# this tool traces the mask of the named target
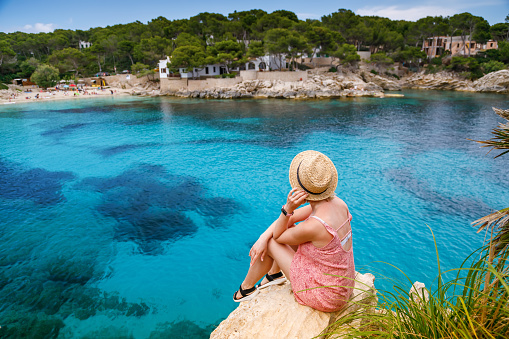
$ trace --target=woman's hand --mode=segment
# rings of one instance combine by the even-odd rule
[[[259,257],[261,261],[263,261],[267,250],[268,241],[264,239],[260,238],[259,238],[252,247],[249,253],[250,258],[251,256],[251,260],[250,265],[252,266]]]
[[[290,214],[292,214],[300,205],[304,204],[308,196],[308,193],[298,188],[295,188],[290,191],[288,195],[287,200],[285,207],[285,210]]]

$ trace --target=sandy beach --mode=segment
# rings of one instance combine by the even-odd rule
[[[68,91],[61,90],[45,91],[35,88],[32,92],[20,92],[16,90],[3,90],[0,96],[0,105],[11,105],[23,103],[31,103],[61,100],[84,99],[111,96],[124,96],[132,94],[132,90],[109,87],[104,89],[94,88],[86,88],[86,91],[79,92],[70,90]]]

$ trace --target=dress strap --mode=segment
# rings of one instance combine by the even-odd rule
[[[348,216],[344,223],[340,225],[336,231],[342,228],[345,224],[353,219],[352,215],[351,215],[348,210]],[[327,226],[333,228],[329,225],[322,219],[317,216],[313,216],[315,215],[311,216],[310,217],[315,219],[322,223],[323,225],[327,227]]]
[[[317,216],[316,216],[313,215],[309,217],[312,218],[313,218],[317,220],[321,223],[326,227],[330,227],[325,221]]]
[[[310,216],[310,218],[313,218],[317,220],[321,223],[327,228],[325,229],[329,229],[329,228],[335,231],[336,235],[338,230],[344,226],[347,222],[351,221],[353,217],[352,216],[348,210],[348,217],[342,225],[336,230],[335,230],[330,226],[322,219],[317,216]],[[350,230],[340,241],[342,246],[344,246],[348,240],[352,237],[352,231]]]

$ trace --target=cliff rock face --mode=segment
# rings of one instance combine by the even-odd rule
[[[261,291],[256,298],[250,301],[241,303],[212,333],[210,339],[234,339],[299,338],[312,338],[321,334],[327,326],[342,315],[365,308],[366,312],[373,312],[377,301],[373,275],[369,273],[363,274],[357,273],[355,286],[349,303],[345,309],[335,313],[320,312],[309,307],[298,304],[294,298],[290,283],[286,283],[281,286],[271,286]]]
[[[426,74],[422,72],[420,73],[416,73],[407,78],[403,79],[403,87],[407,88],[416,89],[446,90],[471,91],[475,91],[472,87],[472,82],[464,79],[460,77],[453,73],[447,72],[443,72],[432,74]]]
[[[378,75],[373,74],[369,72],[365,72],[361,75],[365,81],[369,83],[370,82],[375,84],[382,88],[383,90],[394,91],[399,91],[401,90],[401,86],[399,82],[398,81],[385,78]]]
[[[362,79],[355,75],[326,74],[310,76],[307,80],[287,82],[279,80],[245,80],[231,87],[215,87],[192,91],[184,88],[174,93],[169,94],[182,97],[219,98],[223,99],[234,98],[248,98],[252,97],[267,98],[314,99],[315,98],[334,98],[352,96],[360,96],[383,97],[383,88],[372,82],[365,83]]]
[[[473,87],[476,91],[481,92],[490,92],[505,93],[509,93],[509,70],[502,70],[490,73],[481,78],[477,80],[473,83]]]

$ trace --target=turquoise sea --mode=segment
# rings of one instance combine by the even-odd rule
[[[276,218],[290,188],[287,169],[294,155],[308,148],[326,153],[335,163],[340,177],[336,194],[346,201],[354,218],[352,224],[357,271],[374,272],[378,289],[392,290],[393,282],[383,276],[402,279],[395,269],[379,261],[396,265],[412,279],[433,286],[437,273],[435,245],[428,225],[434,232],[443,270],[458,267],[469,254],[482,245],[484,234],[477,234],[471,222],[493,210],[509,206],[509,156],[498,158],[469,139],[487,140],[493,127],[502,121],[490,107],[508,108],[508,96],[426,91],[407,91],[404,98],[362,98],[316,101],[264,100],[219,101],[194,99],[117,97],[0,106],[0,337],[17,338],[38,335],[42,338],[203,338],[238,305],[231,300],[249,265],[248,251],[261,232]]]

